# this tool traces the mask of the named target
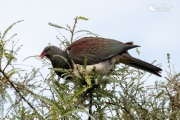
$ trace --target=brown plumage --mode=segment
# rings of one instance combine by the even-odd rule
[[[132,48],[139,47],[138,45],[133,45],[133,43],[131,42],[123,43],[119,41],[111,39],[95,37],[84,37],[74,42],[69,46],[67,47],[65,51],[62,50],[54,46],[47,46],[43,51],[41,55],[41,57],[46,56],[51,62],[54,68],[62,68],[69,69],[70,67],[74,69],[79,65],[83,65],[85,58],[87,58],[87,65],[86,70],[87,68],[87,74],[92,71],[93,66],[95,66],[98,73],[102,75],[108,74],[110,70],[114,67],[115,64],[121,63],[149,72],[158,76],[162,76],[159,74],[162,70],[162,69],[146,62],[136,58],[132,57],[127,51]],[[60,57],[57,56],[62,56],[66,58],[68,60],[69,64],[69,65]],[[59,76],[62,74],[58,74]]]

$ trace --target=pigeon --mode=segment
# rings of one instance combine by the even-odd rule
[[[140,69],[161,77],[160,73],[162,69],[158,67],[146,62],[139,59],[131,56],[127,51],[133,48],[140,47],[139,45],[135,45],[131,42],[124,43],[117,40],[105,38],[97,37],[84,37],[77,40],[75,41],[71,44],[64,50],[52,45],[45,47],[43,51],[40,55],[40,58],[43,58],[45,56],[51,61],[53,68],[58,68],[78,70],[81,72],[85,72],[85,74],[87,74],[91,73],[94,67],[98,74],[103,75],[107,75],[113,69],[116,64],[122,63],[126,65]],[[87,64],[85,70],[84,69],[83,65],[85,60],[87,60]],[[58,76],[62,77],[61,75],[64,73],[57,71],[55,72],[59,75]]]

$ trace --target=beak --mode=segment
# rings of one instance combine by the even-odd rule
[[[46,52],[42,52],[39,57],[42,59],[46,54]]]

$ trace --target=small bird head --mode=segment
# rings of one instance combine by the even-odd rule
[[[55,46],[48,46],[46,47],[45,47],[43,51],[40,55],[39,57],[42,58],[45,56],[50,59],[54,56],[52,55],[60,55],[62,52],[63,51],[59,48]]]

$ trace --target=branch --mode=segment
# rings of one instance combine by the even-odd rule
[[[67,25],[67,26],[71,33],[71,37],[70,41],[72,44],[73,41],[74,33],[77,22],[79,17],[74,18],[74,20],[75,20],[73,28],[71,30],[70,26]]]
[[[89,93],[90,97],[88,98],[90,98],[89,103],[89,114],[92,115],[92,98],[93,100],[92,92]],[[88,120],[91,120],[91,117],[89,116]]]
[[[10,60],[9,59],[6,65],[2,71],[4,73],[6,69],[13,59],[12,57]]]
[[[0,71],[4,77],[4,78],[8,79],[7,80],[14,89],[18,94],[20,97],[21,98],[27,103],[30,107],[31,108],[39,115],[39,113],[37,111],[29,101],[22,95],[18,89],[18,87],[17,89],[13,83],[6,74],[5,72],[4,74],[4,72],[1,68]]]

